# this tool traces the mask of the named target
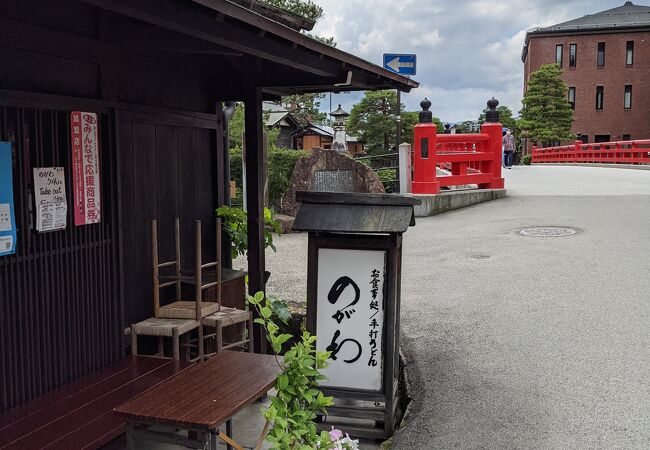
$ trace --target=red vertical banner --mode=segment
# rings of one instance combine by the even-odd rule
[[[101,203],[98,124],[98,116],[94,113],[74,111],[71,115],[72,166],[75,226],[97,223],[101,222]]]

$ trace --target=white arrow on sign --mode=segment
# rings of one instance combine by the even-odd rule
[[[398,72],[400,68],[413,68],[415,64],[414,62],[401,62],[399,61],[399,57],[394,58],[394,59],[387,63],[387,66],[391,68],[393,71]]]

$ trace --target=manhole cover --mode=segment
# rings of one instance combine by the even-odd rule
[[[572,227],[556,226],[540,226],[536,227],[529,227],[515,230],[515,234],[517,234],[528,237],[559,237],[570,236],[582,233],[581,229]]]

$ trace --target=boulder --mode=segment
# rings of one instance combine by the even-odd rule
[[[275,214],[274,219],[279,223],[280,227],[281,234],[286,234],[291,232],[295,217],[290,216],[283,214]]]
[[[295,200],[295,191],[306,191],[321,190],[315,188],[316,173],[320,171],[327,171],[333,173],[337,171],[346,172],[351,175],[347,188],[340,190],[341,192],[384,193],[385,191],[382,181],[370,167],[356,161],[348,155],[334,150],[326,150],[319,147],[313,147],[311,155],[299,158],[296,163],[287,192],[282,196],[281,205],[281,213],[291,216],[296,216],[299,205]]]

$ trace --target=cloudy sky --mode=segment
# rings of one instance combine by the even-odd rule
[[[551,25],[623,5],[623,0],[380,0],[313,0],[324,8],[324,17],[316,24],[314,34],[334,37],[339,48],[381,66],[383,53],[416,53],[418,58],[416,79],[421,87],[401,97],[408,110],[419,110],[419,101],[426,96],[434,103],[431,110],[444,121],[455,122],[477,118],[484,107],[486,100],[493,96],[516,113],[520,110],[523,85],[523,66],[520,58],[526,30],[534,27]],[[347,111],[361,96],[357,93],[332,95],[333,108],[340,102]],[[329,97],[323,100],[323,109],[329,109]],[[636,4],[644,4],[648,1],[636,0]]]

